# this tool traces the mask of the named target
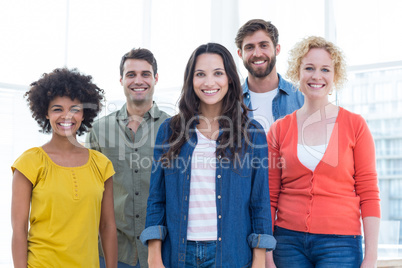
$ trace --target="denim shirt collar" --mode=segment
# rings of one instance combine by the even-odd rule
[[[195,114],[196,119],[191,122],[189,129],[189,134],[192,134],[188,136],[191,138],[196,138],[195,131],[196,126],[199,124],[199,113]],[[221,124],[219,124],[219,131],[218,138],[216,142],[219,143],[218,141],[220,136],[224,133],[223,132]]]
[[[290,95],[292,90],[294,90],[294,88],[288,86],[288,82],[287,84],[286,82],[278,72],[277,74],[279,79],[278,88],[283,93],[289,95]],[[250,90],[248,84],[248,77],[247,77],[243,85],[243,95],[246,94],[250,94]]]

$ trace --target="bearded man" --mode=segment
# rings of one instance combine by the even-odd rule
[[[276,70],[276,56],[279,55],[281,47],[278,43],[279,34],[277,29],[270,21],[266,21],[259,19],[254,19],[245,23],[238,31],[235,40],[238,50],[238,55],[243,61],[245,67],[248,71],[248,76],[243,86],[243,97],[244,103],[251,109],[249,116],[257,120],[263,126],[266,134],[273,122],[300,108],[304,102],[304,97],[300,91],[288,81],[284,80]]]

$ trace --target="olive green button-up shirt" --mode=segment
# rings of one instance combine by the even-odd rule
[[[136,132],[135,133],[127,127],[129,120],[127,112],[126,103],[121,109],[94,122],[93,126],[87,137],[87,146],[100,152],[107,156],[112,162],[116,172],[113,179],[114,205],[117,229],[118,247],[118,261],[134,266],[139,259],[141,268],[148,267],[147,260],[147,247],[143,246],[139,238],[145,226],[147,201],[149,193],[149,187],[152,164],[152,160],[156,137],[159,127],[169,116],[166,112],[160,111],[154,102],[152,107],[144,116]],[[103,255],[102,250],[100,250],[101,257]]]

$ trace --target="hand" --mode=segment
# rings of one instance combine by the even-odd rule
[[[266,255],[265,268],[276,268],[276,266],[273,259],[273,252],[271,251],[267,252],[266,251]]]
[[[148,262],[149,268],[165,268],[161,259],[157,260],[152,260],[148,259]]]
[[[165,268],[165,266],[163,264],[161,252],[162,242],[161,240],[154,239],[148,241],[148,260],[149,268]]]
[[[377,267],[377,263],[376,259],[370,259],[365,257],[363,260],[363,261],[360,267],[363,268],[375,268]]]
[[[263,268],[265,267],[264,262],[259,261],[261,262],[253,261],[252,264],[251,268]]]
[[[253,251],[253,255],[252,268],[264,268],[265,266],[265,252],[266,252],[265,248],[254,248]]]

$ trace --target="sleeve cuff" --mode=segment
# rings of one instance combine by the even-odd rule
[[[158,226],[151,226],[143,230],[143,231],[140,236],[140,239],[142,243],[146,246],[147,246],[148,239],[149,240],[155,239],[162,240],[162,242],[165,238],[167,234],[167,229],[166,227],[161,225],[156,225]]]
[[[266,234],[257,234],[253,233],[248,236],[248,243],[251,249],[252,248],[266,248],[268,252],[269,251],[274,250],[276,246],[276,241],[274,237],[270,235]]]

